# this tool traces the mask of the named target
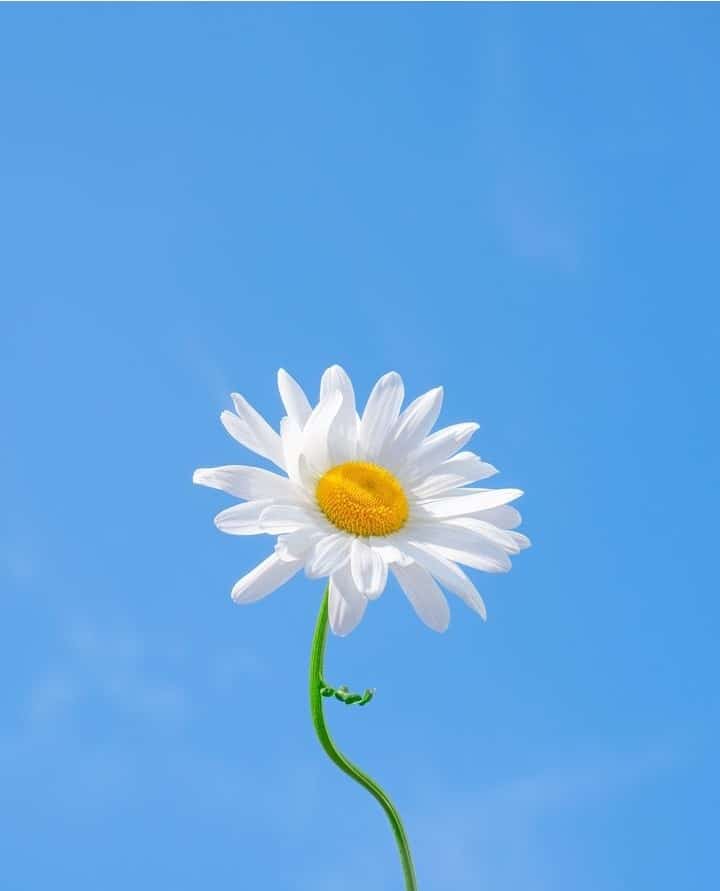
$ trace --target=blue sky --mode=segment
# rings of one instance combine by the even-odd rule
[[[327,763],[312,734],[306,700],[306,665],[320,587],[302,578],[251,609],[233,606],[228,589],[266,551],[267,544],[219,535],[211,519],[230,499],[189,484],[194,467],[248,461],[216,419],[236,389],[277,422],[276,369],[284,365],[312,392],[326,365],[343,363],[363,400],[380,373],[399,370],[411,395],[444,384],[446,422],[479,419],[476,450],[502,469],[499,484],[524,488],[524,529],[535,543],[507,576],[476,576],[489,608],[487,625],[455,600],[448,634],[436,636],[420,624],[393,586],[349,639],[329,641],[327,674],[334,682],[379,689],[368,709],[328,708],[338,742],[390,790],[406,820],[423,891],[613,891],[717,888],[718,733],[716,564],[718,279],[717,275],[719,12],[715,5],[57,5],[4,5],[0,12],[0,263],[3,507],[0,519],[0,577],[3,601],[0,857],[6,891],[225,887],[302,891],[396,891],[402,885],[389,830],[375,804]]]

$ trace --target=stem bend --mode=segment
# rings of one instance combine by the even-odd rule
[[[313,637],[310,662],[309,687],[311,713],[314,727],[321,745],[328,756],[337,767],[362,786],[376,799],[385,812],[390,822],[398,848],[403,870],[406,891],[418,891],[418,887],[408,841],[400,816],[384,790],[359,768],[347,759],[336,747],[326,725],[323,710],[323,691],[328,688],[323,679],[323,666],[328,620],[328,586],[325,590]]]

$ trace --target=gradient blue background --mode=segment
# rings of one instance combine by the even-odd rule
[[[456,601],[446,636],[425,630],[393,586],[349,639],[329,642],[328,676],[337,683],[378,687],[377,701],[363,711],[329,705],[338,741],[394,794],[414,844],[422,891],[612,891],[717,888],[718,737],[717,414],[720,13],[715,5],[504,6],[111,6],[4,6],[0,10],[0,262],[2,434],[0,786],[0,862],[6,891],[247,888],[275,891],[398,891],[402,885],[390,833],[377,806],[326,762],[312,734],[306,703],[306,659],[321,588],[302,578],[251,609],[232,606],[228,589],[269,547],[266,542],[221,536],[211,517],[231,499],[190,485],[193,467],[248,461],[216,419],[236,389],[276,422],[281,413],[273,375],[284,365],[314,394],[322,368],[336,361],[348,368],[363,401],[377,375],[396,368],[412,396],[441,382],[446,388],[445,422],[479,419],[477,450],[501,468],[500,484],[523,487],[524,528],[535,542],[508,576],[476,576],[490,611],[487,625]]]

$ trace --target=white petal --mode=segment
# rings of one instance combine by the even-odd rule
[[[417,481],[409,486],[411,492],[414,497],[421,500],[428,500],[442,498],[456,494],[453,490],[464,485],[464,480],[459,475],[437,472],[421,478]]]
[[[501,506],[494,508],[488,509],[478,512],[473,512],[479,519],[483,520],[503,529],[513,529],[520,525],[522,521],[521,515],[516,508],[509,506]]]
[[[338,365],[333,365],[323,373],[321,381],[320,400],[326,399],[332,394],[338,392],[342,395],[342,403],[328,431],[328,447],[330,463],[334,465],[355,459],[357,448],[357,431],[358,423],[354,390],[350,379],[345,370]]]
[[[295,501],[299,494],[293,483],[287,478],[261,468],[241,465],[232,465],[213,468],[199,468],[192,474],[194,483],[218,489],[245,500],[275,498]]]
[[[471,451],[463,451],[446,460],[441,466],[439,472],[444,473],[456,473],[462,476],[468,484],[493,475],[499,471],[494,466],[484,461],[476,454]]]
[[[260,520],[262,514],[272,502],[266,500],[248,502],[231,507],[219,513],[214,519],[216,527],[227,534],[240,535],[250,535],[265,534],[266,530],[262,526]]]
[[[351,570],[353,580],[358,589],[370,599],[376,599],[384,590],[387,579],[387,565],[378,552],[357,538],[352,541],[350,554]]]
[[[301,454],[298,460],[298,478],[303,489],[312,502],[316,503],[316,494],[317,483],[321,475],[311,468],[305,455]]]
[[[486,619],[486,609],[482,598],[472,582],[467,576],[456,564],[439,554],[429,545],[419,546],[407,541],[403,548],[406,554],[426,569],[446,588],[461,597],[461,599],[484,619]]]
[[[516,554],[530,546],[530,542],[527,537],[519,533],[510,531],[500,528],[477,517],[459,517],[444,521],[446,526],[459,526],[471,530],[512,554]]]
[[[404,561],[404,557],[399,547],[389,542],[387,537],[372,537],[366,540],[376,553],[378,553],[387,564]]]
[[[511,531],[507,533],[511,535],[520,551],[524,550],[531,547],[532,543],[530,539],[523,534],[518,532]]]
[[[443,462],[466,444],[479,427],[477,423],[463,423],[448,427],[438,431],[425,439],[420,446],[407,457],[406,474],[409,479],[419,479],[436,470]]]
[[[458,525],[438,523],[436,524],[419,525],[406,531],[408,539],[422,546],[428,544],[437,547],[444,556],[452,560],[486,572],[507,572],[511,567],[511,563],[502,547],[494,543],[474,529]]]
[[[317,542],[310,551],[306,559],[305,571],[309,578],[319,578],[331,575],[344,565],[348,561],[350,554],[351,539],[344,531],[325,536]]]
[[[303,430],[303,441],[301,463],[304,456],[312,471],[322,474],[330,467],[330,459],[328,449],[328,438],[331,425],[342,405],[342,394],[337,391],[333,391],[314,408]]]
[[[348,564],[334,573],[331,578],[328,608],[329,623],[333,633],[339,636],[346,636],[358,625],[364,614],[368,601],[357,589],[353,583]]]
[[[231,394],[236,414],[225,410],[221,415],[221,421],[230,435],[247,448],[270,460],[284,470],[284,458],[281,439],[279,435],[251,405],[240,394]]]
[[[354,391],[349,377],[346,371],[338,364],[329,367],[323,372],[320,384],[320,400],[324,399],[333,392],[338,391],[347,396],[354,406]]]
[[[478,456],[471,452],[461,452],[439,465],[433,474],[422,479],[412,487],[412,493],[418,498],[427,498],[444,495],[447,490],[467,485],[477,481],[491,477],[498,472],[494,466],[481,460]]]
[[[419,618],[430,628],[438,632],[444,632],[449,625],[450,613],[447,601],[443,593],[429,572],[416,562],[412,562],[405,566],[393,565],[391,569]]]
[[[276,550],[282,560],[293,560],[300,559],[304,561],[311,548],[323,537],[325,533],[316,527],[308,526],[288,534],[284,534],[280,536],[276,545]]]
[[[283,561],[277,553],[273,553],[236,583],[232,590],[231,596],[236,603],[245,604],[257,601],[271,593],[295,575],[302,567],[302,561]]]
[[[523,492],[518,489],[507,488],[505,489],[488,489],[461,496],[453,496],[431,501],[423,502],[419,505],[424,513],[437,518],[453,517],[483,511],[503,505],[521,496]]]
[[[365,460],[375,461],[381,453],[386,440],[397,420],[404,397],[404,387],[402,379],[396,372],[391,372],[378,379],[368,399],[359,428],[359,446],[360,454]]]
[[[412,402],[399,417],[391,434],[382,450],[380,463],[384,465],[395,466],[411,451],[419,445],[435,424],[442,405],[443,393],[442,387],[438,387],[426,393]]]
[[[278,370],[278,389],[287,415],[301,431],[311,414],[312,408],[303,390],[293,377],[283,369]]]
[[[260,518],[260,523],[265,533],[276,535],[291,533],[313,524],[313,515],[305,508],[299,505],[277,504],[271,504],[263,512]]]
[[[504,529],[513,529],[520,525],[522,521],[521,515],[517,509],[508,505],[488,509],[471,511],[468,515],[475,516],[480,519]],[[471,494],[488,492],[488,489],[463,487],[449,490],[441,495],[442,499],[454,497],[464,497]],[[428,500],[439,500],[439,498],[433,498]]]
[[[290,417],[284,417],[280,423],[280,433],[283,449],[285,467],[289,478],[296,482],[301,484],[298,467],[298,463],[302,448],[303,440],[302,431]]]

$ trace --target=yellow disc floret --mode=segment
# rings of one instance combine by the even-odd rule
[[[325,473],[317,484],[316,496],[319,507],[328,519],[337,527],[349,533],[363,537],[388,535],[401,529],[408,519],[409,505],[401,484],[390,471],[372,463],[360,461],[351,461],[334,467]]]

